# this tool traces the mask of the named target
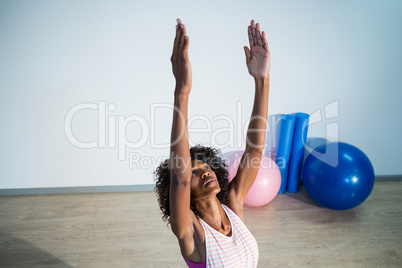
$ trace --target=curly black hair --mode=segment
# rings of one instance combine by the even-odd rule
[[[229,186],[227,165],[223,159],[218,156],[220,154],[220,150],[209,147],[198,145],[190,148],[190,152],[191,160],[198,159],[208,164],[215,173],[221,190],[217,195],[217,197],[221,203],[225,204],[228,200],[228,192]],[[155,190],[157,194],[159,206],[163,214],[162,219],[170,224],[170,214],[169,199],[171,176],[171,171],[169,167],[169,159],[165,159],[153,172],[156,177],[156,183]],[[196,215],[200,215],[194,206],[190,204],[190,208]]]

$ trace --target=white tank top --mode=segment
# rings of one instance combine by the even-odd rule
[[[235,267],[241,267],[243,268],[248,267],[257,267],[258,259],[259,255],[257,242],[240,218],[228,207],[222,203],[222,206],[230,220],[232,235],[229,237],[217,231],[200,218],[197,218],[203,227],[206,241],[206,267]]]

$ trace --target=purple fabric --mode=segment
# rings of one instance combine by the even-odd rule
[[[189,268],[206,268],[206,258],[203,263],[195,263],[186,259],[182,254],[184,261],[185,259],[185,261]]]

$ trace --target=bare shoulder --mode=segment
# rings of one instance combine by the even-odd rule
[[[177,237],[179,242],[180,249],[182,254],[187,260],[198,263],[202,263],[206,258],[206,254],[205,235],[203,227],[194,213],[190,213],[193,215],[191,216],[193,223],[186,234],[182,237]]]
[[[228,202],[224,204],[226,205],[234,212],[235,212],[238,217],[243,221],[244,221],[243,216],[243,203],[239,202],[238,197],[235,192],[235,189],[230,187],[228,197]]]

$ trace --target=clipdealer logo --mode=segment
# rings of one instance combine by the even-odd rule
[[[126,161],[127,157],[127,151],[130,149],[135,150],[141,148],[149,143],[150,147],[154,149],[159,149],[170,148],[171,144],[170,142],[164,144],[156,142],[156,113],[158,109],[169,109],[173,114],[173,110],[179,113],[179,117],[184,121],[184,114],[170,103],[154,103],[150,104],[150,118],[149,123],[144,116],[137,114],[127,115],[129,116],[113,114],[118,107],[113,103],[107,104],[104,100],[97,103],[85,102],[76,105],[70,108],[65,117],[64,124],[64,129],[65,135],[69,143],[78,148],[82,149],[105,148],[117,148],[119,161]],[[195,115],[188,118],[188,125],[189,141],[192,145],[190,134],[195,133],[208,133],[210,138],[210,145],[216,148],[223,147],[240,147],[245,141],[241,139],[246,135],[248,125],[251,120],[256,120],[259,118],[251,119],[247,119],[242,125],[242,103],[238,100],[237,107],[237,114],[235,120],[227,115],[219,115],[215,116],[211,119],[203,115]],[[80,116],[80,112],[86,110],[91,110],[97,114],[98,127],[96,140],[88,141],[81,140],[74,135],[74,118]],[[155,165],[163,160],[162,158],[154,159],[148,156],[142,156],[137,152],[128,152],[130,168],[148,168]],[[127,136],[127,128],[131,124],[136,124],[141,137],[135,141],[130,140]],[[213,122],[224,121],[228,127],[221,128],[213,130]],[[203,122],[205,128],[194,128],[190,126],[194,121]],[[228,134],[228,139],[223,143],[218,142],[218,134]],[[237,139],[233,136],[237,132]],[[184,135],[184,131],[178,139]],[[173,141],[173,145],[178,141]]]
[[[155,149],[163,149],[170,148],[171,143],[156,143],[156,113],[158,109],[169,109],[173,114],[173,110],[179,113],[181,119],[184,120],[184,115],[170,103],[154,103],[150,104],[150,120],[148,121],[145,117],[138,114],[132,114],[127,116],[114,114],[118,107],[113,103],[106,104],[106,101],[98,101],[98,103],[84,102],[76,105],[70,108],[65,117],[64,124],[64,129],[65,135],[69,143],[78,148],[82,149],[105,148],[117,149],[118,161],[127,161],[127,150],[130,169],[134,168],[139,169],[155,168],[164,158],[160,157],[144,156],[137,152],[128,150],[135,150],[143,147],[149,142],[150,148]],[[235,119],[227,115],[219,115],[215,116],[211,119],[203,115],[195,115],[188,118],[188,126],[189,140],[190,144],[196,144],[191,141],[191,133],[208,133],[210,138],[210,146],[217,148],[240,148],[244,147],[245,139],[243,139],[247,134],[248,126],[251,120],[261,120],[261,117],[247,118],[243,124],[242,115],[242,103],[238,100]],[[98,123],[97,136],[95,140],[89,141],[81,140],[74,135],[74,118],[80,116],[80,112],[85,110],[93,110],[97,115]],[[318,109],[310,115],[310,119],[309,126],[325,121],[326,129],[326,137],[334,141],[338,141],[338,122],[328,122],[326,121],[338,117],[339,113],[339,105],[338,100],[324,106],[325,120],[322,115],[322,109]],[[137,124],[140,135],[139,139],[135,141],[130,140],[127,136],[127,128],[129,124]],[[267,129],[265,132],[274,134],[276,132],[278,121],[274,120],[273,122],[267,122]],[[218,121],[224,122],[228,127],[220,128],[213,130],[212,125]],[[191,124],[196,121],[202,121],[206,127],[202,128],[192,128]],[[219,143],[218,135],[225,134],[229,138],[223,143]],[[306,144],[305,149],[310,153],[320,154]],[[277,137],[272,135],[274,145]],[[251,132],[257,132],[261,130],[252,129]],[[334,166],[338,163],[327,163]],[[173,141],[173,144],[178,141]]]

